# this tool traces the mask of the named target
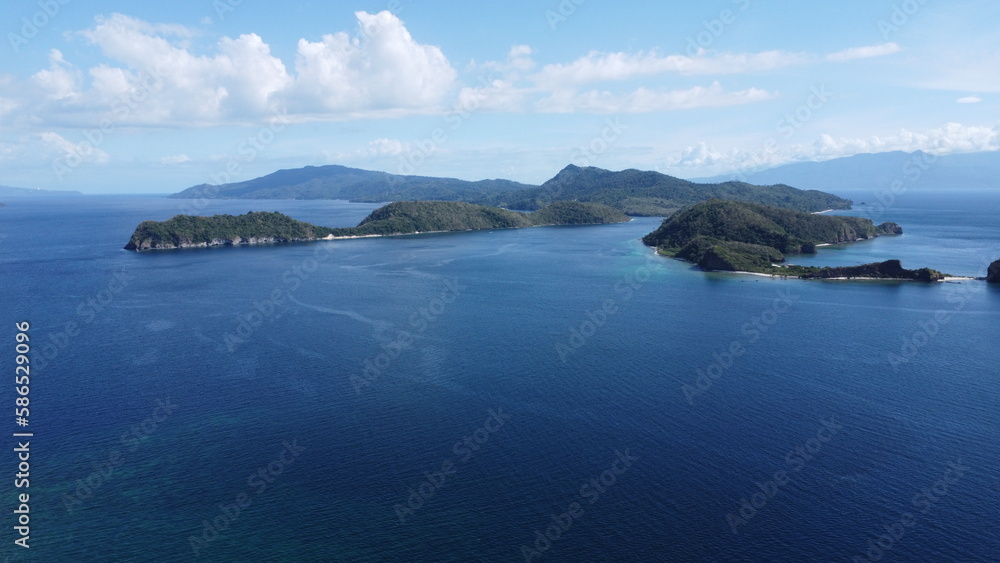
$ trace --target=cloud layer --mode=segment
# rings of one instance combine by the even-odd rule
[[[110,61],[83,71],[70,64],[59,50],[51,50],[49,68],[37,72],[24,84],[0,80],[0,120],[17,107],[26,122],[43,118],[59,125],[93,126],[105,118],[121,125],[174,125],[193,126],[254,121],[280,112],[333,120],[390,110],[418,113],[436,107],[453,88],[457,73],[438,47],[417,43],[397,17],[386,11],[376,14],[356,12],[359,32],[353,36],[343,32],[325,35],[317,42],[299,39],[292,73],[257,33],[219,39],[212,54],[195,54],[188,45],[195,32],[182,26],[155,25],[121,14],[97,18],[95,26],[76,35],[94,46]]]

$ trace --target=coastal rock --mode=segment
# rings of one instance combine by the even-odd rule
[[[899,235],[903,234],[903,230],[901,226],[894,222],[884,222],[876,227],[877,234],[892,235]]]
[[[987,279],[986,277],[987,282],[992,283],[1000,283],[1000,259],[992,263],[988,268]]]

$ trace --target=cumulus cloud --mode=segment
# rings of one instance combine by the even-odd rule
[[[45,98],[52,100],[67,100],[77,96],[80,87],[81,73],[66,62],[61,51],[52,48],[49,55],[49,69],[39,71],[32,76],[32,82],[37,85],[40,92]]]
[[[967,97],[962,97],[956,100],[957,103],[964,104],[973,104],[982,102],[982,98],[975,96],[965,96]]]
[[[319,43],[299,39],[296,65],[297,76],[293,98],[300,111],[353,111],[403,108],[416,109],[435,105],[452,88],[457,74],[439,47],[417,44],[399,18],[387,11],[373,15],[362,11],[355,14],[364,33],[359,37],[352,37],[343,32],[325,35]]]
[[[421,112],[440,108],[444,97],[453,90],[457,73],[438,47],[417,43],[397,17],[386,11],[376,14],[356,12],[359,30],[354,36],[341,32],[323,36],[321,41],[299,40],[293,74],[260,35],[252,33],[219,39],[210,54],[194,53],[190,43],[196,32],[183,26],[153,24],[120,13],[96,18],[94,26],[75,35],[98,47],[108,61],[84,70],[74,67],[57,49],[50,52],[49,68],[36,72],[25,87],[37,95],[17,97],[5,95],[19,89],[0,86],[0,112],[13,102],[36,118],[90,126],[107,117],[119,125],[201,125],[258,121],[287,111],[318,119],[336,119],[373,111]]]

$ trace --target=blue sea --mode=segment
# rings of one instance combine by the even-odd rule
[[[613,562],[1000,561],[1000,289],[979,281],[939,283],[786,280],[701,272],[686,263],[656,256],[637,240],[660,223],[655,217],[607,226],[553,227],[330,241],[288,245],[134,253],[121,249],[138,223],[189,211],[193,202],[149,196],[89,196],[63,199],[10,199],[0,211],[3,344],[0,359],[9,375],[15,371],[16,323],[30,323],[30,414],[28,427],[15,425],[15,380],[0,385],[0,402],[7,403],[1,557],[8,561]],[[797,263],[840,265],[898,258],[909,268],[928,266],[958,276],[985,276],[987,263],[1000,258],[1000,193],[957,192],[949,195],[908,193],[874,218],[902,224],[904,235],[821,249]],[[209,201],[200,214],[281,211],[301,220],[329,226],[353,226],[377,206],[336,201]],[[16,488],[17,432],[30,432],[30,486]],[[16,545],[19,494],[29,494],[29,549]],[[860,205],[845,214],[864,216],[872,210]]]

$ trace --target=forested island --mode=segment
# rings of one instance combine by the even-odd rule
[[[658,229],[642,238],[646,245],[656,247],[658,253],[687,260],[706,270],[739,271],[808,278],[863,278],[935,281],[945,278],[943,273],[927,268],[908,270],[903,268],[898,260],[847,267],[829,268],[783,265],[787,255],[815,253],[818,246],[858,241],[884,235],[902,234],[902,228],[895,223],[887,222],[877,226],[867,218],[834,216],[806,213],[757,204],[714,199],[690,206],[665,220]]]
[[[568,200],[604,204],[634,216],[666,216],[685,206],[712,198],[718,198],[764,204],[782,208],[811,212],[833,209],[850,209],[852,201],[825,192],[798,189],[782,184],[759,186],[737,181],[698,183],[656,172],[631,169],[619,171],[569,165],[541,185],[530,185],[502,179],[472,181],[444,178],[392,174],[333,165],[277,171],[255,179],[225,184],[194,186],[171,196],[175,198],[248,199],[344,199],[360,202],[405,201],[416,200],[457,201],[533,212],[557,201]]]
[[[531,214],[460,202],[424,201],[405,201],[392,203],[375,210],[354,228],[329,228],[298,221],[278,212],[252,212],[242,215],[217,215],[210,217],[179,215],[165,221],[143,221],[134,232],[124,249],[140,251],[144,250],[298,242],[328,239],[399,235],[419,233],[531,227],[535,226],[604,224],[625,222],[631,219],[619,211],[600,204],[564,201],[554,203]]]

